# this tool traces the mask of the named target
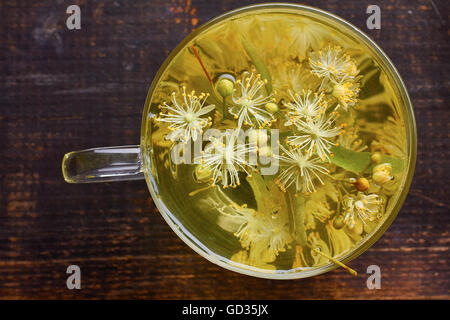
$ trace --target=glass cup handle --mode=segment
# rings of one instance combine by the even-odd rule
[[[72,152],[65,154],[62,163],[62,170],[65,181],[69,183],[83,183],[106,182],[145,179],[142,167],[141,154],[139,145],[98,148],[95,148]]]

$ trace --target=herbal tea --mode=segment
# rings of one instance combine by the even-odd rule
[[[368,47],[342,32],[338,27],[296,14],[263,12],[226,20],[201,33],[171,60],[151,97],[149,122],[145,139],[158,196],[188,237],[207,251],[236,266],[265,273],[302,271],[333,263],[350,252],[374,232],[388,216],[402,188],[407,160],[406,130],[400,103],[388,74],[382,70]]]

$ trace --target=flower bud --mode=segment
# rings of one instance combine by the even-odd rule
[[[226,97],[232,94],[234,89],[235,85],[233,81],[227,77],[220,77],[218,81],[217,82],[215,87],[217,91],[222,97]]]
[[[369,188],[369,181],[365,178],[360,178],[355,181],[357,182],[354,182],[354,185],[357,190],[360,191],[364,192],[365,191]]]
[[[266,103],[265,106],[266,111],[267,111],[272,114],[276,113],[279,109],[278,105],[276,103],[270,102],[268,103]]]
[[[376,164],[379,164],[382,160],[382,154],[378,152],[376,152],[371,155],[371,161]]]
[[[392,165],[389,163],[384,163],[378,165],[373,168],[372,174],[372,178],[374,182],[378,185],[381,185],[391,180],[392,178],[391,174],[392,170]]]

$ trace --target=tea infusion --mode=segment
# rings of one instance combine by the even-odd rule
[[[264,13],[222,22],[201,34],[174,57],[158,84],[151,101],[148,131],[146,136],[152,173],[157,183],[159,196],[191,238],[231,263],[244,268],[267,272],[301,271],[330,263],[347,254],[374,231],[388,215],[402,185],[407,153],[403,117],[398,108],[399,103],[387,75],[379,66],[365,45],[329,26],[310,18],[287,14]],[[174,149],[181,145],[192,151],[195,143],[200,152],[191,162],[177,164],[173,159]],[[250,154],[275,161],[278,170],[270,174],[263,174],[264,164],[250,159]],[[217,128],[218,135],[205,138],[205,132]],[[243,131],[248,134],[238,143]]]

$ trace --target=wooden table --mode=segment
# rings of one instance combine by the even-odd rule
[[[292,281],[274,281],[252,278],[222,269],[202,258],[176,237],[156,210],[144,181],[85,185],[70,185],[63,182],[60,165],[64,152],[90,147],[135,144],[139,142],[142,107],[151,81],[166,56],[191,30],[214,16],[255,1],[172,0],[58,1],[5,0],[0,2],[0,189],[0,298],[43,299],[113,298],[186,299],[192,298],[235,299],[318,299],[361,298],[378,299],[449,298],[449,217],[450,199],[448,173],[450,169],[448,72],[449,68],[449,10],[447,1],[378,1],[382,15],[381,30],[366,30],[366,3],[359,1],[304,1],[309,4],[337,14],[363,30],[381,46],[393,61],[406,83],[414,105],[419,135],[416,174],[409,196],[396,221],[373,247],[350,264],[361,274],[354,278],[341,269],[314,278]],[[66,289],[66,267],[71,264],[80,265],[82,272],[82,290]],[[380,265],[382,272],[382,290],[366,289],[366,267],[372,264]],[[82,30],[67,30],[65,23],[69,4],[81,5]]]

